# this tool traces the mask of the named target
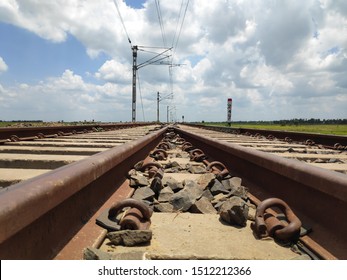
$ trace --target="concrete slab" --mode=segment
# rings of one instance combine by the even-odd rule
[[[62,138],[65,139],[95,139],[108,140],[106,139],[115,140],[131,140],[136,139],[143,136],[144,135],[138,135],[140,136],[134,135],[136,136],[131,136],[123,135],[125,136],[120,136],[116,134],[112,135],[102,135],[94,134],[96,135],[86,134],[78,134],[80,135],[66,136]]]
[[[20,146],[13,146],[1,145],[0,148],[0,153],[12,153],[33,154],[51,154],[72,155],[92,155],[106,150],[109,148],[90,148],[68,147],[70,148],[64,147],[36,147],[30,146],[32,147]]]
[[[81,143],[75,142],[77,143],[71,142],[64,142],[34,141],[21,141],[19,142],[8,142],[4,144],[7,146],[20,146],[41,147],[78,147],[91,148],[95,147],[100,148],[110,148],[124,144],[122,143]]]
[[[334,159],[347,160],[347,154],[312,154],[294,153],[271,153],[277,155],[278,155],[282,157],[288,158],[307,159]]]
[[[50,169],[15,169],[8,168],[4,169],[0,169],[0,187],[6,187],[20,182],[37,176],[45,173],[50,171]]]
[[[287,152],[288,150],[288,148],[284,147],[285,148],[277,147],[258,147],[257,150],[267,152],[279,152],[277,153]],[[318,149],[304,148],[295,148],[294,151],[298,153],[314,153],[321,150]],[[339,154],[340,152],[332,150],[329,152],[332,154]]]
[[[87,156],[63,155],[39,155],[17,154],[10,154],[0,153],[0,168],[13,168],[36,169],[52,169],[57,168],[70,163],[86,158]]]
[[[111,139],[107,138],[103,139],[97,138],[81,138],[78,137],[74,138],[48,138],[37,140],[34,141],[37,142],[59,142],[66,143],[64,142],[70,143],[68,142],[77,143],[120,143],[122,144],[131,140],[124,139],[126,140],[118,139]]]
[[[248,139],[250,138],[244,139],[235,139],[228,137],[230,138],[223,138],[217,137],[219,138],[213,137],[214,139],[222,141],[226,141],[232,143],[243,143],[252,144],[256,144],[269,143],[267,144],[276,143],[284,143],[286,142],[271,141],[263,139]]]
[[[137,247],[111,246],[107,237],[99,248],[103,251],[114,254],[122,254],[128,252],[145,252],[148,259],[219,259],[242,260],[256,259],[265,260],[272,260],[293,259],[299,256],[288,248],[282,247],[275,243],[272,239],[262,240],[257,240],[254,236],[249,223],[243,228],[239,228],[223,224],[219,219],[219,215],[209,214],[173,213],[154,213],[151,219],[152,223],[150,228],[154,234],[150,243]]]
[[[256,147],[254,148],[261,147],[279,147],[284,148],[282,147],[291,148],[303,148],[306,146],[298,144],[279,143],[263,143],[265,142],[259,143],[253,143],[237,142],[232,143],[235,144],[248,147]],[[232,142],[228,141],[226,141],[230,143]]]

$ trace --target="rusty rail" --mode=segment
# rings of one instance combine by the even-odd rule
[[[243,178],[247,183],[252,193],[262,200],[274,196],[285,200],[300,217],[304,225],[308,225],[313,228],[310,236],[314,241],[320,244],[338,258],[347,259],[347,253],[345,249],[347,247],[347,224],[344,219],[347,215],[347,179],[346,175],[317,168],[297,161],[281,158],[276,156],[237,145],[220,141],[205,137],[179,129],[175,131],[189,142],[205,151],[206,154],[213,156],[213,159],[223,161],[227,166],[228,170]]]
[[[159,142],[166,128],[162,128],[139,139],[111,149],[75,163],[65,166],[42,175],[14,185],[0,193],[0,259],[50,259],[57,255],[64,246],[98,209],[119,187],[125,179],[128,171],[134,164],[145,157]]]

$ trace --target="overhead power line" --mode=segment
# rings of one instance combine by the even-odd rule
[[[139,74],[139,72],[137,76],[138,80],[139,90],[141,103],[143,118],[144,123],[146,121],[145,118],[144,108],[143,106],[142,93],[140,79]]]
[[[124,22],[124,21],[121,15],[119,7],[117,3],[117,0],[113,0],[113,1],[115,5],[120,19],[124,30],[126,34],[129,44],[132,46],[132,42],[131,41],[125,25]]]
[[[159,0],[155,0],[156,6],[158,17],[160,27],[163,41],[164,47],[166,47],[167,46],[165,30],[164,25],[162,18],[161,7],[160,9],[160,4]]]
[[[165,59],[171,57],[168,55],[163,55],[170,50],[172,49],[170,48],[168,49],[167,49],[153,57],[146,61],[137,65],[137,69],[139,69],[150,64],[153,64],[161,61]],[[161,63],[159,64],[163,64],[165,63]]]
[[[131,48],[133,56],[132,75],[132,121],[135,122],[136,120],[136,83],[138,79],[141,102],[142,107],[143,117],[145,119],[143,106],[141,89],[139,77],[137,77],[137,73],[140,68],[150,65],[169,65],[170,86],[171,90],[170,94],[173,96],[173,87],[172,66],[180,66],[180,64],[173,64],[173,55],[167,54],[167,52],[171,51],[175,52],[178,45],[190,0],[182,0],[181,5],[180,12],[178,17],[176,29],[173,39],[171,47],[167,48],[167,43],[163,19],[159,0],[155,0],[159,23],[161,31],[164,47],[148,47],[133,45],[129,35],[126,28],[123,18],[118,5],[117,0],[113,0],[115,5],[125,33]],[[137,64],[137,51],[143,51],[154,54],[154,56],[142,63]],[[155,49],[155,48],[165,50],[158,53],[153,51],[144,50],[143,48],[150,48]]]
[[[174,58],[174,57],[178,44],[181,34],[184,23],[190,0],[187,0],[187,1],[184,9],[184,1],[186,0],[182,0],[179,14],[178,18],[175,33],[172,42],[173,53],[172,56],[172,62]]]

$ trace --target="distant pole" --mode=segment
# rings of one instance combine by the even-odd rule
[[[228,98],[227,107],[227,120],[228,126],[231,126],[231,122],[232,110],[232,98]]]
[[[137,46],[133,46],[132,49],[133,53],[133,57],[132,78],[132,122],[136,122],[136,80],[137,62],[137,52],[138,48]]]
[[[169,106],[167,106],[167,123],[169,123]]]
[[[159,92],[157,92],[157,121],[159,124],[159,107],[160,97]]]

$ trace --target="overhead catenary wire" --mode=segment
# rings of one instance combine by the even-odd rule
[[[184,0],[181,0],[181,4],[180,9],[178,16],[176,27],[175,32],[173,37],[171,46],[173,47],[174,45],[175,39],[176,41],[176,36],[178,31],[178,27],[180,22],[181,14],[182,13]]]
[[[178,23],[176,29],[175,36],[174,34],[174,39],[172,43],[172,46],[175,54],[178,44],[181,34],[183,26],[186,16],[186,15],[188,8],[190,0],[187,0],[183,16],[181,21],[180,20],[182,11],[183,11],[183,6],[184,0],[182,0],[181,5],[179,17]],[[179,22],[182,22],[181,23],[177,37],[176,39],[177,28],[179,24]],[[173,60],[174,55],[173,53],[172,58]]]
[[[118,7],[117,0],[113,0],[113,1],[115,5],[120,19],[124,30],[126,34],[129,44],[132,46],[132,43],[128,33],[126,27],[124,23],[124,21],[120,12],[119,5]]]
[[[144,123],[146,121],[145,118],[144,108],[143,106],[142,93],[140,80],[139,73],[137,73],[137,77],[138,81],[139,89],[141,104],[142,109],[143,119]]]
[[[172,49],[170,48],[168,49],[167,49],[153,57],[146,61],[137,65],[137,69],[139,69],[150,64],[152,64],[163,60],[170,57],[170,55],[163,55],[170,50]],[[159,57],[162,56],[164,57]]]
[[[121,13],[117,0],[113,0],[117,10],[122,26],[127,38],[133,52],[133,88],[132,92],[133,94],[132,117],[132,121],[136,122],[136,80],[138,80],[139,85],[139,89],[143,114],[143,118],[145,119],[142,99],[142,95],[140,85],[140,81],[136,74],[140,68],[150,65],[169,65],[170,87],[170,94],[174,95],[173,94],[173,87],[172,66],[179,66],[179,64],[175,65],[172,63],[174,54],[178,45],[186,15],[189,3],[189,0],[185,0],[188,1],[182,0],[180,11],[178,18],[176,29],[172,43],[172,47],[168,48],[163,18],[160,4],[160,0],[155,0],[159,23],[164,47],[153,47],[133,46]],[[154,54],[155,56],[139,64],[136,64],[137,51],[145,51]],[[165,49],[163,52],[159,53],[147,51],[140,48],[152,48]],[[165,53],[169,51],[173,51],[173,54],[169,55]],[[184,2],[185,4],[185,10],[184,7]]]
[[[156,7],[158,16],[159,23],[161,31],[164,47],[166,47],[167,46],[165,30],[164,25],[162,18],[161,7],[160,9],[160,4],[159,0],[155,0]]]

